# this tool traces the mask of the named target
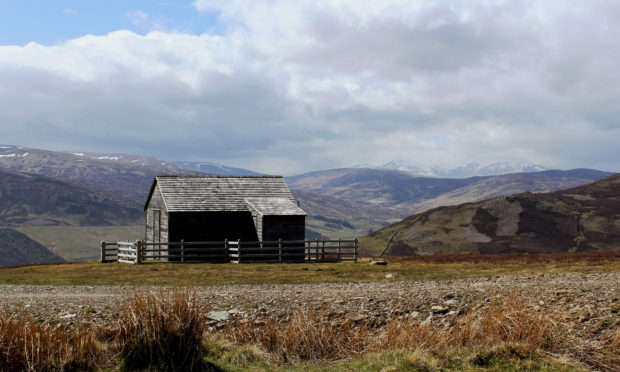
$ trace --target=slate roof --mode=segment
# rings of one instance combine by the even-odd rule
[[[297,204],[289,199],[285,198],[263,197],[257,198],[246,198],[245,201],[249,208],[263,215],[290,215],[297,216],[306,214]]]
[[[306,215],[296,204],[296,201],[282,176],[155,176],[145,207],[145,211],[156,186],[160,189],[168,212],[234,211],[248,211],[248,205],[246,200],[253,202],[257,209],[263,208],[265,212],[282,215]]]

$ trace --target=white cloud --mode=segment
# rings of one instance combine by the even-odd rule
[[[216,13],[224,31],[222,36],[156,31],[141,35],[121,30],[102,36],[89,35],[54,46],[0,46],[0,119],[3,142],[82,150],[94,149],[154,153],[162,157],[217,161],[273,173],[286,173],[363,163],[383,163],[395,158],[422,159],[448,166],[474,161],[516,160],[558,167],[588,166],[620,170],[619,132],[620,102],[620,51],[615,46],[620,28],[616,21],[620,7],[611,1],[594,1],[576,5],[563,2],[411,1],[211,1],[197,0],[193,4],[198,11]],[[146,13],[136,12],[126,15],[147,27],[154,27]]]

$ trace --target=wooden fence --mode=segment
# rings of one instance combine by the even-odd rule
[[[260,262],[264,263],[317,262],[358,261],[358,240],[336,240],[310,240],[285,241],[281,240],[257,242],[245,241],[191,242],[176,242],[154,243],[138,240],[134,242],[101,242],[101,262],[119,262],[135,264],[140,264],[149,261],[164,261],[182,263],[209,262],[223,262],[241,263]]]

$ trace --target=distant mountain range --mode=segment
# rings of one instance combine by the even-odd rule
[[[61,152],[29,148],[20,146],[0,145],[0,167],[19,171],[63,178],[79,185],[125,197],[141,201],[145,199],[155,175],[163,174],[196,175],[206,174],[245,175],[253,172],[246,170],[213,164],[210,172],[203,170],[196,169],[196,166],[188,167],[192,164],[207,164],[205,163],[185,163],[165,161],[152,156],[87,152]]]
[[[210,162],[171,161],[166,161],[153,156],[109,153],[81,152],[83,153],[73,153],[71,154],[98,160],[104,160],[134,165],[149,167],[158,167],[182,172],[190,170],[198,171],[209,174],[237,176],[243,176],[262,175],[262,174],[245,169],[226,166],[221,164]]]
[[[88,225],[93,226],[116,225],[129,225],[141,223],[143,216],[141,203],[130,199],[118,197],[101,191],[96,191],[67,182],[58,178],[28,173],[4,170],[0,168],[0,226],[35,226],[58,225]]]
[[[201,171],[206,173],[213,174],[223,175],[238,176],[259,176],[263,174],[244,169],[231,167],[215,163],[209,162],[197,162],[177,161],[176,163],[182,166],[187,169],[193,169]]]
[[[5,145],[0,147],[0,166],[12,170],[48,176],[58,177],[79,186],[142,202],[144,201],[155,175],[162,174],[170,174],[193,175],[204,174],[203,172],[186,169],[175,163],[155,161],[153,157],[143,156],[114,155],[110,154],[67,153]]]
[[[84,152],[67,153],[5,145],[0,145],[0,225],[32,229],[32,225],[109,226],[142,225],[144,200],[156,174],[200,175],[208,173],[214,174],[257,175],[251,171],[205,162],[168,162],[151,156]],[[410,172],[388,169],[347,168],[313,172],[287,178],[287,182],[307,214],[307,237],[349,238],[363,235],[398,221],[403,217],[439,206],[452,205],[523,192],[548,192],[580,185],[611,174],[595,170],[579,169],[567,171],[548,171],[462,178],[421,177]],[[63,240],[54,239],[58,253],[63,249]]]
[[[352,168],[386,169],[403,171],[426,177],[449,178],[465,178],[479,176],[486,176],[499,175],[513,173],[525,173],[538,172],[548,170],[546,167],[534,164],[518,164],[507,162],[498,162],[484,166],[477,163],[471,163],[451,169],[434,165],[435,166],[425,165],[418,165],[407,163],[401,160],[394,160],[379,166],[367,164],[356,165]]]
[[[346,168],[314,172],[287,178],[287,181],[292,189],[300,190],[356,202],[370,203],[385,208],[391,208],[396,216],[403,217],[408,214],[443,205],[450,205],[481,200],[486,198],[523,192],[548,192],[581,185],[613,173],[584,169],[578,169],[566,171],[545,171],[533,173],[521,173],[460,179],[447,179],[416,176],[408,172],[383,169],[353,168]]]
[[[492,198],[474,203],[466,203],[455,206],[435,208],[406,218],[360,239],[361,248],[368,254],[377,255],[383,253],[398,256],[464,253],[537,253],[566,252],[589,250],[620,251],[620,173],[582,186],[549,193],[523,193],[505,197]]]

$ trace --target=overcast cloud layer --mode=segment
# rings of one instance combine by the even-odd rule
[[[170,160],[208,160],[270,173],[287,174],[365,163],[380,164],[395,159],[452,167],[473,161],[484,163],[503,161],[537,163],[556,168],[586,167],[620,171],[620,23],[620,2],[612,1],[459,1],[198,1],[194,3],[196,11],[206,15],[218,14],[218,34],[195,35],[163,30],[141,34],[120,30],[101,36],[88,35],[48,47],[33,43],[22,46],[0,46],[0,143],[81,151],[107,151],[151,154]]]

